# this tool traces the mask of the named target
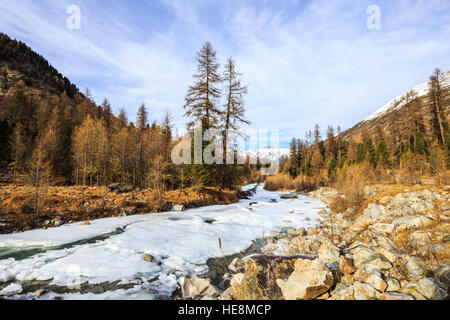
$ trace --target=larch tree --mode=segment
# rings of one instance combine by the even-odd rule
[[[120,128],[123,128],[127,126],[128,124],[128,120],[126,112],[124,108],[121,108],[119,112],[118,121]]]
[[[245,117],[245,102],[244,98],[248,91],[248,87],[242,84],[240,78],[243,75],[236,71],[235,63],[233,59],[229,58],[226,65],[222,78],[225,87],[226,101],[224,106],[223,121],[223,162],[227,164],[227,155],[232,152],[234,153],[234,149],[229,150],[228,140],[234,137],[238,132],[240,124],[251,124]],[[229,170],[228,166],[223,166],[222,181],[222,187],[232,187],[235,182],[235,170]],[[235,159],[234,155],[230,154],[230,158]]]
[[[52,129],[52,132],[47,132],[44,137],[38,140],[39,141],[30,158],[28,162],[28,171],[31,182],[35,189],[34,196],[34,213],[39,215],[39,211],[46,193],[41,191],[43,187],[49,184],[50,180],[50,162],[49,160],[50,156],[49,154],[50,150],[49,145],[54,134]]]
[[[219,72],[219,64],[217,63],[216,52],[213,48],[210,42],[206,42],[200,51],[197,56],[198,65],[197,66],[197,72],[194,76],[195,84],[189,87],[185,100],[185,116],[191,119],[188,124],[188,128],[192,129],[196,121],[201,121],[204,117],[207,127],[214,127],[219,119],[223,112],[220,110],[217,102],[221,95],[221,91],[219,87],[221,83],[221,78]]]
[[[18,171],[22,168],[23,160],[25,156],[26,147],[24,144],[24,131],[21,124],[17,124],[10,138],[10,144],[12,159],[13,160],[10,166],[12,170],[13,174],[13,184],[17,183],[16,182],[16,175]]]
[[[136,173],[134,176],[134,186],[138,186],[140,187],[145,179],[146,166],[145,155],[147,146],[144,142],[144,135],[147,133],[145,132],[148,128],[148,113],[146,107],[143,102],[138,111],[137,118],[137,124],[139,131],[136,142],[137,144]]]
[[[139,129],[143,130],[147,128],[148,124],[148,113],[146,107],[144,103],[143,102],[138,110],[137,119],[137,125]]]
[[[445,118],[443,115],[443,92],[441,83],[442,71],[437,67],[430,78],[429,87],[429,92],[432,109],[433,114],[435,118],[435,126],[437,129],[438,134],[437,135],[442,144],[445,145],[445,141],[444,124]]]
[[[238,124],[242,123],[245,124],[251,124],[245,117],[245,104],[244,97],[248,92],[248,88],[246,85],[242,85],[240,78],[243,75],[236,71],[234,59],[229,58],[225,67],[222,79],[225,85],[226,99],[224,118],[224,130],[238,130],[239,128]]]
[[[73,137],[73,145],[74,159],[77,167],[82,174],[83,185],[86,186],[88,177],[90,180],[90,184],[92,185],[94,177],[97,178],[97,182],[99,182],[99,177],[107,148],[107,137],[106,128],[103,121],[99,119],[94,119],[88,115],[82,125],[76,128]]]

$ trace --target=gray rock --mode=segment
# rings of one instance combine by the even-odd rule
[[[185,299],[199,300],[207,297],[216,298],[220,296],[220,292],[211,284],[209,280],[203,279],[196,277],[192,278],[182,278],[182,294]]]
[[[370,227],[371,230],[376,233],[384,235],[389,235],[393,233],[395,227],[396,226],[392,224],[380,223],[376,223],[371,226]]]
[[[287,280],[278,279],[277,282],[283,293],[284,300],[307,300],[316,298],[329,290],[334,285],[333,274],[323,262],[318,259],[311,261],[304,261],[291,275]]]
[[[227,289],[221,294],[219,299],[224,301],[228,301],[233,300],[234,289],[231,287],[230,287]]]
[[[148,254],[143,254],[142,256],[143,260],[144,260],[148,262],[152,262],[157,264],[160,265],[162,264],[159,260],[155,259],[152,255]]]
[[[353,286],[354,288],[354,294],[355,300],[376,300],[379,298],[380,294],[378,291],[369,285],[356,281]]]
[[[367,209],[364,210],[363,216],[368,219],[376,219],[382,216],[385,212],[385,211],[384,207],[377,204],[370,204]]]
[[[395,278],[391,277],[387,277],[386,280],[386,282],[388,286],[386,290],[388,292],[394,292],[398,291],[401,287],[400,281]]]
[[[331,297],[327,300],[354,300],[354,290],[353,285],[348,286],[340,283],[338,283],[335,288],[336,289],[331,292]]]
[[[371,286],[375,289],[381,292],[387,291],[386,290],[388,286],[387,283],[383,280],[382,275],[378,270],[373,270],[367,271],[360,269],[359,268],[354,275],[355,280],[365,283]]]
[[[228,268],[231,272],[236,274],[239,273],[245,272],[245,264],[241,259],[237,258],[235,258],[230,264],[228,267]]]
[[[436,284],[441,288],[446,291],[449,291],[450,287],[450,264],[444,264],[437,267],[434,273],[434,279]]]
[[[379,300],[404,300],[408,301],[409,300],[416,300],[414,297],[414,296],[404,293],[398,292],[386,292],[388,293],[384,293],[379,296]]]
[[[445,295],[445,294],[432,280],[427,278],[422,278],[418,283],[418,291],[424,296],[428,299],[433,300],[440,300],[444,299]]]
[[[382,254],[376,253],[361,263],[361,268],[367,270],[373,269],[377,269],[382,271],[386,271],[392,268],[392,265],[390,261],[384,256]]]
[[[56,218],[52,220],[52,222],[53,226],[58,227],[62,225],[62,221],[60,217],[56,217]]]
[[[33,294],[33,296],[38,297],[40,297],[47,293],[47,291],[43,289],[42,289],[35,291]]]
[[[408,278],[413,280],[417,280],[422,278],[426,276],[427,271],[425,266],[418,258],[414,257],[406,256],[405,259],[406,264],[406,268],[408,272]]]
[[[426,227],[434,223],[435,222],[431,219],[423,216],[418,215],[420,216],[406,217],[397,219],[393,221],[393,223],[397,228],[397,230],[405,230],[417,228]]]
[[[137,208],[129,208],[131,209],[126,209],[122,211],[120,215],[123,217],[128,216],[129,216],[137,214]]]
[[[286,193],[281,195],[280,198],[283,199],[298,199],[298,194],[295,192],[289,192],[291,193]]]
[[[172,211],[179,212],[181,212],[185,210],[185,209],[184,205],[181,205],[177,204],[179,205],[175,205],[172,207]]]

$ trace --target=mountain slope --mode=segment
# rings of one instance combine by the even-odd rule
[[[405,105],[405,99],[407,92],[405,92],[391,100],[364,120],[360,122],[352,128],[342,133],[342,137],[345,139],[354,138],[358,138],[364,128],[372,129],[379,123],[383,128],[388,129],[392,124],[396,112],[402,113]],[[429,89],[429,83],[427,82],[412,88],[416,93],[421,105],[420,109],[423,116],[426,118],[430,117],[430,102],[428,97]],[[441,83],[444,94],[444,113],[448,121],[449,119],[449,114],[448,109],[450,102],[450,71],[448,71],[442,75]]]
[[[24,43],[16,40],[11,39],[7,34],[0,33],[0,95],[7,95],[15,86],[18,82],[22,81],[28,87],[47,91],[57,95],[66,92],[69,98],[74,98],[79,91],[77,87],[50,65],[47,60],[35,52]]]
[[[406,93],[404,93],[390,101],[371,115],[364,120],[365,121],[375,120],[380,117],[387,112],[389,112],[395,109],[399,109],[404,105],[404,101]],[[429,92],[429,83],[427,82],[419,85],[411,89],[417,93],[418,97],[422,97],[426,96]],[[444,88],[450,88],[450,70],[443,75],[442,84]],[[396,102],[400,102],[400,104],[396,105]]]

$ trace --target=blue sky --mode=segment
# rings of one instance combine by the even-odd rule
[[[438,66],[445,71],[450,70],[450,2],[446,0],[409,1],[321,0],[312,1],[292,0],[185,0],[113,1],[91,0],[0,0],[0,31],[25,42],[44,57],[83,91],[86,87],[90,88],[97,104],[107,96],[116,112],[123,106],[132,121],[140,104],[144,101],[149,109],[151,119],[160,120],[165,109],[170,109],[176,128],[184,130],[183,107],[185,93],[196,67],[195,55],[203,43],[210,40],[217,51],[220,62],[224,63],[229,56],[233,56],[249,87],[247,102],[248,115],[255,129],[279,129],[281,143],[284,148],[293,136],[301,137],[318,122],[324,131],[328,124],[349,128],[401,93],[427,80],[434,67]],[[66,29],[68,5],[78,5],[81,10],[81,30]],[[368,30],[366,23],[369,16],[366,11],[370,5],[377,5],[381,10],[381,30]]]

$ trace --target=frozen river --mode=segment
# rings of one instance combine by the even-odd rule
[[[36,230],[20,233],[0,236],[0,296],[16,299],[29,298],[35,290],[43,288],[48,291],[40,299],[51,299],[57,296],[66,299],[157,299],[165,296],[170,297],[181,277],[197,275],[207,272],[207,259],[226,256],[241,252],[249,248],[254,240],[269,236],[274,232],[292,228],[309,227],[315,225],[320,218],[318,212],[326,207],[320,201],[302,196],[298,199],[280,200],[280,193],[266,191],[260,186],[250,200],[242,200],[235,204],[197,208],[180,213],[176,212],[132,216],[121,218],[109,218],[92,221],[90,225],[73,224],[45,230]],[[150,254],[162,263],[147,262],[142,258],[142,254]],[[220,238],[222,248],[218,247]]]

